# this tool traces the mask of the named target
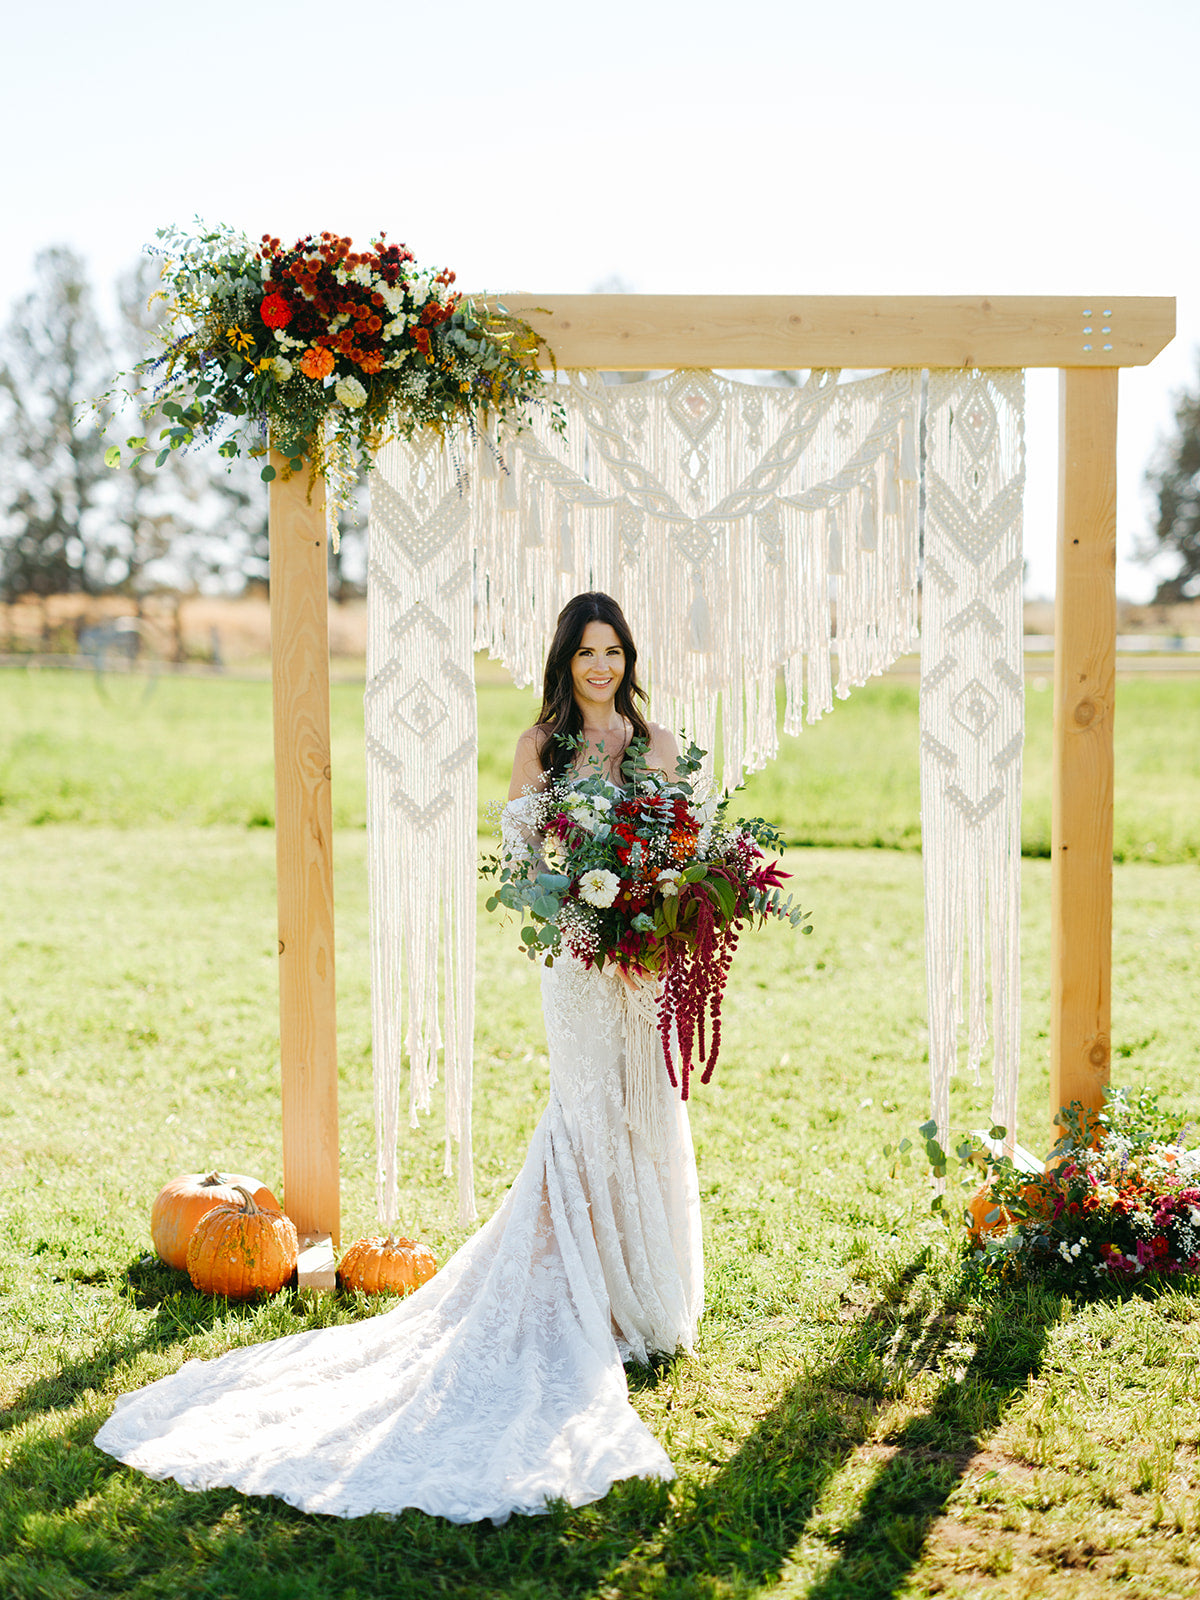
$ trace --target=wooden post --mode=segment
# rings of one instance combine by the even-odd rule
[[[283,1202],[300,1235],[310,1246],[320,1234],[336,1242],[340,1229],[329,686],[325,501],[323,481],[316,482],[309,501],[307,465],[287,483],[278,475],[270,484],[270,583],[276,811],[283,1141]],[[310,1260],[310,1273],[328,1277],[332,1270],[332,1247],[326,1267]],[[274,451],[270,460],[280,475],[287,463]]]
[[[1068,369],[1060,373],[1059,512],[1056,598],[1052,812],[1051,1116],[1074,1099],[1099,1110],[1109,1077],[1112,928],[1113,726],[1115,695],[1116,597],[1115,593],[1117,369]]]

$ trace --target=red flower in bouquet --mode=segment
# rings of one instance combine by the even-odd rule
[[[264,323],[271,329],[285,328],[293,319],[293,310],[285,296],[277,291],[264,297],[261,308],[261,316]]]

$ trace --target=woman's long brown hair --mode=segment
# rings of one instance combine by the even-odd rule
[[[569,741],[583,735],[583,718],[574,696],[572,662],[589,622],[606,623],[615,630],[624,652],[624,673],[615,695],[615,710],[632,725],[634,738],[649,740],[649,728],[635,701],[648,699],[636,678],[637,651],[631,631],[617,602],[603,592],[587,592],[573,597],[561,611],[545,664],[542,705],[535,725],[547,731],[538,753],[543,770],[555,776],[561,775],[575,758],[575,748]]]

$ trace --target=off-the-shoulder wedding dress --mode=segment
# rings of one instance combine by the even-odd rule
[[[563,956],[542,973],[542,993],[550,1066],[549,1103],[534,1133],[525,1164],[498,1212],[422,1288],[387,1315],[236,1350],[214,1361],[188,1361],[178,1372],[122,1398],[95,1440],[104,1451],[156,1478],[172,1478],[191,1490],[230,1486],[254,1495],[274,1495],[306,1511],[349,1517],[414,1507],[461,1522],[541,1511],[550,1497],[578,1506],[601,1497],[620,1478],[675,1476],[668,1456],[631,1407],[622,1362],[691,1347],[703,1301],[697,1172],[685,1109],[661,1071],[653,1117],[626,1118],[625,1000],[620,980]],[[506,806],[506,833],[520,817],[520,802]]]

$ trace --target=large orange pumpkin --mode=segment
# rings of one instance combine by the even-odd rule
[[[292,1221],[278,1210],[260,1208],[249,1189],[237,1185],[241,1204],[235,1205],[220,1204],[206,1213],[196,1226],[187,1250],[187,1269],[194,1286],[202,1292],[245,1300],[260,1292],[271,1294],[284,1287],[296,1267],[298,1255],[298,1236]]]
[[[339,1266],[338,1275],[343,1288],[360,1290],[368,1294],[386,1292],[409,1294],[434,1275],[437,1269],[436,1260],[429,1248],[408,1238],[365,1236],[348,1247]]]
[[[162,1260],[178,1270],[186,1270],[188,1246],[193,1232],[201,1217],[218,1204],[240,1204],[239,1189],[251,1190],[257,1205],[279,1212],[282,1207],[271,1191],[257,1178],[240,1174],[224,1174],[214,1170],[207,1174],[190,1174],[179,1177],[166,1184],[159,1193],[152,1208],[151,1233],[154,1248]]]

